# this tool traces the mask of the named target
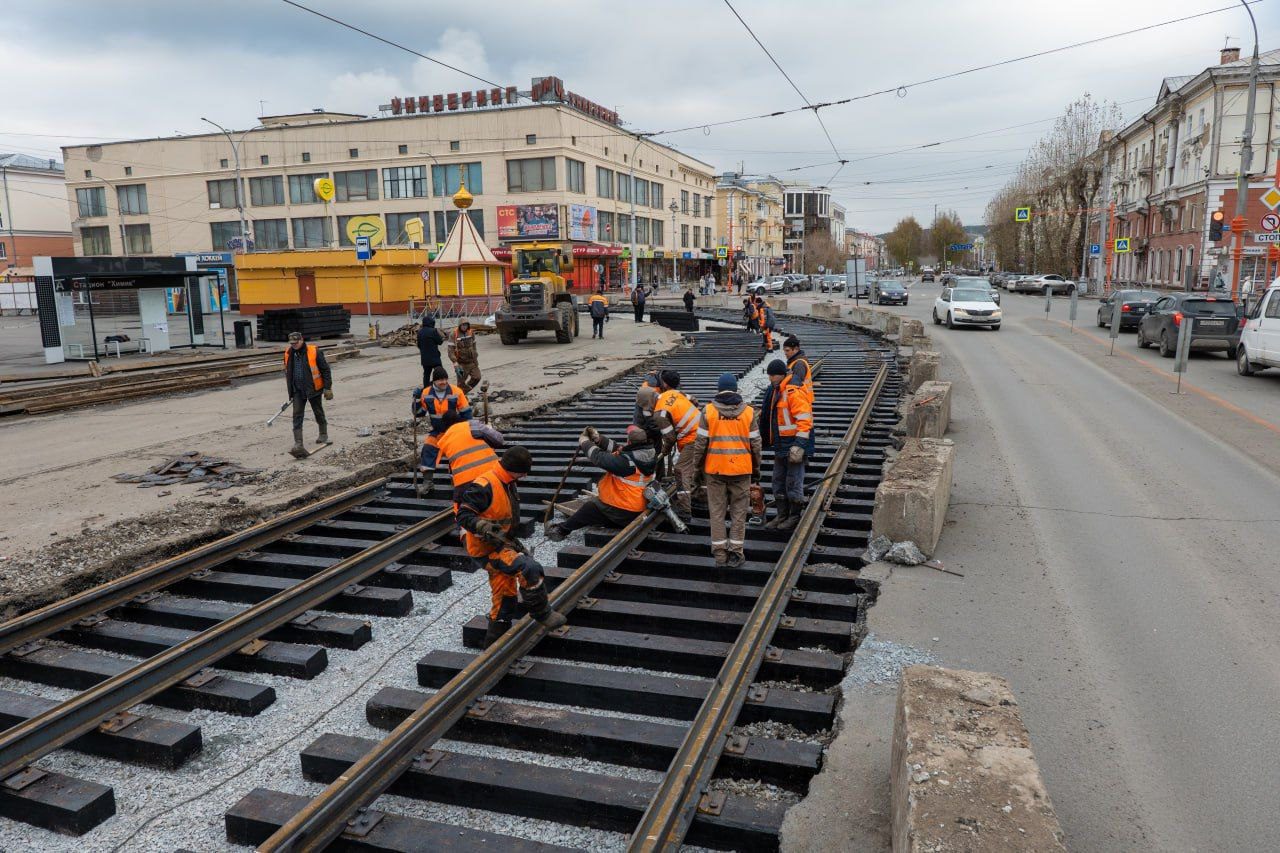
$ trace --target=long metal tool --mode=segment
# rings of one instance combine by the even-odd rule
[[[97,614],[126,603],[140,595],[161,589],[197,571],[214,567],[246,551],[255,550],[288,534],[298,532],[320,521],[367,502],[386,485],[386,479],[379,479],[337,494],[311,505],[292,511],[174,557],[142,568],[122,577],[17,617],[0,624],[0,654],[29,642],[46,637],[71,626],[80,619]]]
[[[542,626],[526,615],[497,642],[481,653],[389,734],[386,738],[356,762],[258,848],[261,853],[321,851],[348,828],[348,819],[387,790],[425,750],[441,738],[461,719],[473,702],[493,689],[516,661],[529,652],[546,633]],[[567,614],[605,575],[614,570],[663,517],[662,512],[649,511],[632,521],[555,589],[550,598],[551,609]]]
[[[886,379],[887,366],[881,365],[857,414],[832,459],[826,477],[816,489],[774,571],[726,659],[712,689],[700,709],[632,837],[628,849],[629,853],[679,850],[722,751],[730,728],[735,724],[750,685],[757,672],[805,562],[821,528],[821,521],[838,489],[840,478],[831,475],[845,470],[853,457],[854,451]]]
[[[291,400],[286,400],[281,406],[277,413],[270,417],[266,423],[266,426],[270,427],[277,418],[288,408],[291,403]]]
[[[9,777],[50,752],[95,729],[104,719],[127,709],[188,678],[197,671],[216,662],[394,562],[449,532],[453,527],[453,512],[446,509],[336,564],[178,644],[5,731],[0,733],[0,779]]]
[[[576,448],[574,453],[564,471],[560,481],[544,514],[543,523],[545,524],[549,523],[554,514],[555,507],[570,472],[575,465],[580,456],[580,450]]]

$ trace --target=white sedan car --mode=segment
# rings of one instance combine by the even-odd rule
[[[1001,307],[994,301],[991,291],[985,288],[969,287],[945,287],[935,301],[932,313],[933,322],[938,325],[944,323],[950,328],[963,325],[986,326],[996,331],[1000,328],[1002,317]]]

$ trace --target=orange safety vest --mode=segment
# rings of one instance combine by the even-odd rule
[[[492,448],[482,439],[476,438],[472,435],[470,421],[456,423],[437,438],[441,461],[446,461],[449,465],[455,489],[472,481],[499,465],[499,458]]]
[[[623,477],[607,472],[598,484],[598,493],[601,500],[608,505],[621,510],[635,512],[644,512],[647,502],[644,493],[645,487],[655,478],[651,475],[646,475],[634,466],[633,474]]]
[[[478,514],[479,518],[497,521],[505,531],[509,532],[513,529],[515,522],[513,506],[506,486],[513,480],[502,468],[498,467],[475,478],[473,482],[481,486],[490,486],[492,497],[489,507]],[[469,531],[464,530],[464,544],[469,555],[475,557],[486,557],[502,548]]]
[[[591,296],[588,301],[588,304],[597,303],[604,303],[607,307],[608,303],[608,299],[602,294],[596,293]]]
[[[776,407],[777,436],[782,437],[795,437],[798,432],[809,433],[812,427],[812,412],[811,407],[802,389],[790,386],[790,377],[786,377],[776,388],[778,399]]]
[[[317,363],[317,347],[309,344],[304,346],[305,353],[311,370],[314,388],[317,391],[323,390],[323,379]],[[283,359],[286,371],[289,369],[289,357],[292,347],[286,347]]]
[[[432,423],[433,430],[439,428],[441,419],[452,406],[457,413],[469,407],[469,402],[463,390],[451,383],[443,396],[437,395],[434,385],[429,385],[423,389],[420,400],[420,406],[428,415]]]
[[[708,443],[704,465],[705,473],[726,476],[736,476],[752,474],[751,441],[751,424],[754,412],[748,405],[739,416],[731,419],[723,417],[713,403],[708,403],[705,412],[707,426],[705,433]],[[705,431],[698,429],[699,435]]]
[[[662,393],[654,410],[667,412],[674,429],[677,447],[682,449],[694,441],[698,418],[698,410],[682,392],[673,389]]]
[[[812,379],[812,369],[810,364],[806,358],[799,356],[787,363],[787,368],[789,373],[793,370],[793,366],[798,362],[804,364],[804,379],[801,388],[804,392],[811,407],[814,400],[814,387]]]

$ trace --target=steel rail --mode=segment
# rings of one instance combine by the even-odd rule
[[[387,790],[429,747],[442,737],[463,717],[473,702],[490,691],[507,674],[511,666],[532,649],[545,633],[540,624],[526,615],[496,643],[484,650],[369,752],[362,757],[256,849],[262,853],[320,851],[343,834],[358,812]],[[607,574],[615,569],[664,516],[661,511],[650,511],[632,521],[558,586],[550,597],[550,608],[567,614]]]
[[[822,519],[838,489],[841,477],[834,476],[847,468],[887,376],[887,365],[882,364],[812,500],[808,502],[797,528],[722,667],[713,686],[637,826],[628,845],[628,853],[676,852],[681,846],[698,807],[701,795],[721,755],[727,736],[744,703],[746,691],[757,672],[803,566],[819,532]]]
[[[385,478],[351,488],[310,505],[296,509],[168,559],[150,565],[118,578],[41,608],[0,623],[0,654],[69,627],[82,618],[99,614],[130,601],[137,596],[164,588],[199,570],[211,568],[233,558],[243,551],[254,550],[367,501],[386,484]]]
[[[209,666],[319,604],[450,531],[455,523],[451,508],[427,518],[351,556],[180,643],[7,730],[0,733],[0,779],[8,778],[34,761],[97,727],[103,720],[181,682],[204,667]]]

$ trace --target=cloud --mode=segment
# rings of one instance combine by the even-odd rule
[[[439,61],[435,62],[419,59],[414,62],[412,70],[412,80],[418,94],[441,94],[489,87],[478,78],[484,78],[503,86],[510,85],[496,76],[487,59],[484,42],[476,31],[449,27],[441,34],[434,48],[424,52]],[[470,73],[460,73],[445,67],[440,62]]]
[[[398,94],[406,94],[402,85],[396,76],[380,69],[375,71],[359,72],[346,72],[331,80],[328,85],[328,92],[324,107],[332,110],[370,115],[376,113],[378,105],[386,103],[391,96]]]

